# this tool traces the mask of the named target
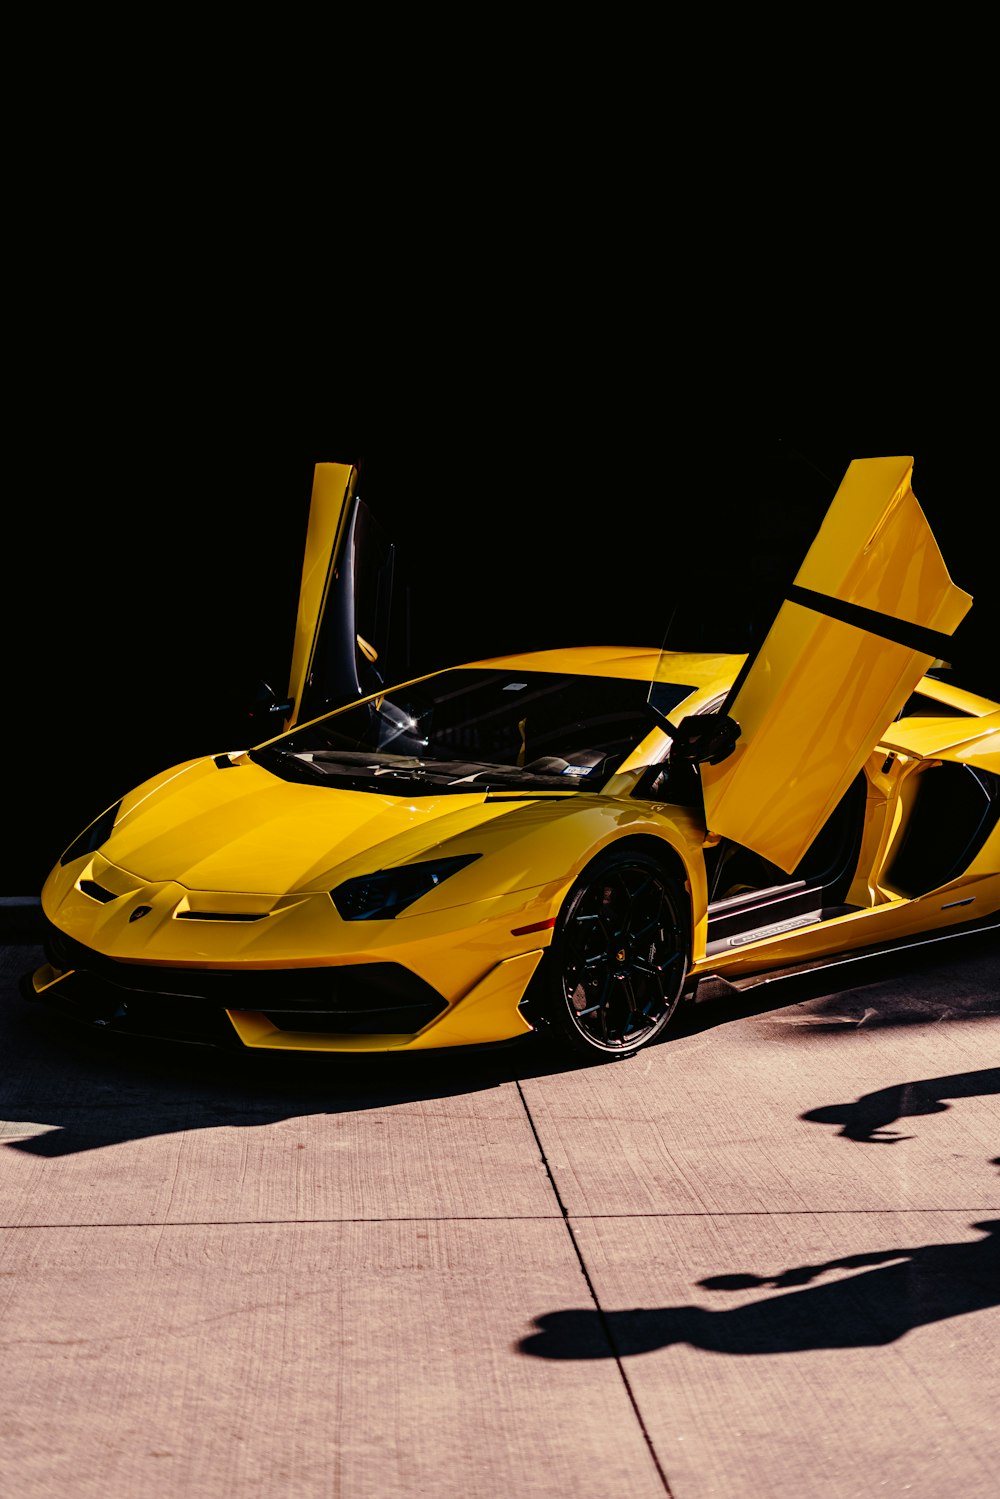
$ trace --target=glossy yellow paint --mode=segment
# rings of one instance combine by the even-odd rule
[[[288,693],[293,705],[285,724],[286,730],[299,721],[299,704],[311,670],[318,630],[330,585],[333,570],[340,565],[343,536],[350,501],[356,489],[358,475],[355,466],[336,463],[317,463],[315,467],[295,629]]]
[[[800,587],[950,636],[971,606],[971,596],[953,584],[929,525],[911,488],[913,457],[885,457],[852,461],[794,582]]]
[[[708,829],[757,851],[787,872],[793,870],[865,761],[884,726],[889,724],[935,657],[909,643],[901,644],[866,627],[870,616],[853,616],[850,624],[823,611],[822,598],[814,604],[785,601],[728,710],[742,728],[735,752],[718,765],[701,766]],[[796,577],[795,586],[826,597],[835,613],[838,602],[886,617],[886,636],[902,621],[929,630],[951,632],[971,605],[971,597],[952,584],[928,525],[910,487],[911,458],[854,460]]]
[[[31,973],[31,983],[35,994],[41,996],[49,989],[56,985],[67,976],[66,972],[55,967],[46,961]]]
[[[182,777],[165,776],[166,797],[138,793],[138,813],[116,829],[102,850],[51,870],[42,891],[43,912],[66,934],[102,954],[129,962],[208,968],[276,968],[379,961],[404,963],[450,1001],[469,992],[499,961],[548,944],[550,934],[514,937],[512,931],[554,918],[572,881],[595,852],[620,838],[655,837],[691,884],[695,917],[704,910],[705,890],[700,854],[703,827],[691,809],[669,808],[669,820],[625,794],[620,801],[574,795],[562,800],[486,802],[482,794],[418,801],[358,794],[347,801],[381,808],[380,836],[369,841],[353,827],[341,803],[322,789],[282,782],[250,764],[246,774],[270,781],[274,799],[264,806],[253,792],[252,817],[236,787],[243,770],[219,772],[208,758],[206,775],[192,774],[188,801]],[[329,896],[333,886],[354,875],[447,853],[477,852],[483,856],[391,921],[343,921]],[[212,888],[193,877],[217,866],[206,852],[214,841],[236,840],[232,875],[239,876],[238,849],[244,847],[250,869],[256,834],[242,846],[239,838],[258,817],[279,846],[293,825],[300,828],[299,885],[289,881],[284,848],[275,855],[286,889]],[[163,879],[164,839],[179,863],[186,847],[188,879]],[[116,898],[102,903],[80,888],[93,881]],[[205,788],[214,784],[220,800],[213,810]],[[140,922],[129,919],[138,904],[150,908]],[[176,848],[178,822],[189,834]],[[264,870],[264,851],[253,856]]]
[[[1000,710],[972,719],[943,719],[912,720],[904,726],[894,725],[883,734],[880,742],[886,747],[913,755],[961,761],[971,759],[996,773],[1000,772],[1000,764],[994,763],[1000,751]]]
[[[657,812],[630,796],[638,771],[623,776],[621,798],[570,793],[563,798],[486,800],[483,793],[417,800],[360,793],[332,796],[322,788],[281,781],[244,757],[224,771],[209,757],[167,770],[125,797],[118,824],[101,850],[53,868],[42,890],[43,911],[60,930],[99,954],[129,964],[232,971],[397,962],[432,986],[446,1002],[447,1009],[418,1036],[325,1036],[276,1030],[266,1021],[234,1010],[232,1020],[245,1045],[304,1050],[414,1050],[508,1039],[531,1029],[516,1008],[550,940],[554,921],[576,876],[597,851],[619,839],[654,838],[691,894],[694,950],[704,950],[706,889],[700,853],[705,829],[693,809],[662,806]],[[330,889],[350,876],[442,854],[469,851],[483,856],[392,921],[343,921],[330,898]],[[102,901],[87,892],[91,881],[114,898]],[[137,907],[148,908],[141,920],[132,920]]]
[[[957,685],[945,679],[935,677],[925,679],[918,685],[921,695],[940,704],[959,710],[963,714],[970,717],[980,717],[997,711],[996,703],[991,700]],[[996,584],[1000,587],[1000,573]]]
[[[133,806],[127,799],[107,851],[122,869],[139,871],[149,882],[172,880],[197,891],[251,890],[272,895],[324,891],[351,872],[344,867],[360,856],[368,869],[375,849],[381,866],[409,859],[472,828],[478,834],[485,824],[510,816],[511,806],[500,801],[486,803],[483,793],[410,799],[364,792],[341,792],[334,806],[328,794],[314,787],[282,781],[249,760],[221,774],[210,757],[189,764],[184,775],[172,776]]]
[[[893,898],[871,910],[852,912],[812,926],[765,938],[727,954],[717,954],[692,966],[692,970],[741,978],[834,956],[857,952],[884,941],[894,942],[931,933],[996,913],[1000,899],[1000,877],[993,872],[980,875],[969,872],[949,886],[946,895],[938,891],[914,899]],[[967,897],[971,897],[969,904],[956,904]]]
[[[995,774],[1000,776],[1000,728],[996,728],[987,736],[939,753],[941,759],[965,763],[973,763]]]
[[[900,771],[899,761],[892,759],[887,762],[884,752],[880,751],[866,764],[865,773],[867,783],[865,812],[860,849],[854,876],[844,898],[845,905],[869,910],[891,898],[878,884],[874,874],[882,869],[893,826],[893,810],[896,802]]]
[[[416,1034],[360,1035],[281,1031],[260,1012],[226,1011],[243,1044],[250,1048],[342,1052],[416,1051],[496,1042],[531,1033],[531,1027],[516,1008],[544,953],[540,948],[497,963],[468,993]]]

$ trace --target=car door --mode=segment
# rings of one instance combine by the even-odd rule
[[[972,604],[971,597],[952,582],[929,525],[911,487],[912,457],[854,459],[759,649],[748,657],[721,709],[740,726],[735,748],[724,759],[700,765],[707,830],[744,845],[791,873],[917,683],[936,658],[947,657],[949,638]]]
[[[317,463],[315,467],[301,577],[288,690],[289,705],[283,726],[287,729],[374,690],[382,684],[392,620],[395,548],[359,495],[359,467],[343,463]]]

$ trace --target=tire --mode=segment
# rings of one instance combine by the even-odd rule
[[[632,1056],[664,1033],[680,1001],[689,965],[689,930],[687,897],[678,882],[656,858],[644,852],[612,849],[597,857],[579,876],[563,905],[546,959],[545,994],[541,1005],[551,1039],[572,1054],[595,1060],[613,1060]]]

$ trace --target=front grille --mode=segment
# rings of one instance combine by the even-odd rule
[[[446,1007],[438,996],[435,1002],[362,1011],[300,1010],[267,1010],[262,1012],[279,1030],[325,1034],[411,1034],[421,1029]]]
[[[214,1035],[220,1021],[224,1032],[233,1032],[224,1009],[261,1011],[279,1029],[336,1034],[410,1034],[420,1029],[446,1008],[446,1002],[436,990],[398,963],[379,963],[305,968],[212,970],[164,967],[118,961],[92,951],[46,922],[44,937],[45,957],[58,968],[75,970],[74,978],[57,985],[52,995],[62,989],[90,1008],[103,1006],[102,1015],[117,1028],[136,1030],[140,1024],[155,1023],[157,1034],[205,1029]]]
[[[37,996],[40,1001],[81,1022],[105,1027],[115,1032],[140,1037],[152,1037],[215,1046],[237,1046],[241,1044],[223,1008],[189,998],[144,994],[134,990],[124,990],[102,981],[83,971],[78,970]]]

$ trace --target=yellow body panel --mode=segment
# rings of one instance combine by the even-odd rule
[[[259,1012],[227,1011],[239,1038],[249,1047],[269,1049],[348,1052],[442,1049],[454,1046],[494,1043],[531,1033],[532,1028],[516,1008],[543,954],[539,949],[499,962],[465,997],[416,1034],[346,1035],[281,1031]]]
[[[420,848],[433,847],[512,811],[509,803],[484,804],[483,792],[406,800],[373,792],[339,792],[335,817],[328,826],[322,820],[326,800],[313,786],[284,783],[249,760],[220,775],[211,758],[189,763],[185,772],[145,795],[134,810],[127,799],[115,831],[115,861],[154,882],[171,879],[196,891],[255,891],[268,894],[330,890],[342,867],[358,857],[384,865],[401,861]]]
[[[196,855],[202,831],[208,847],[223,848],[262,818],[259,806],[249,815],[237,783],[269,781],[273,806],[263,823],[280,847],[292,814],[312,830],[312,854],[302,853],[295,866],[304,879],[293,889],[262,891],[215,888],[137,875],[99,851],[52,870],[41,892],[45,916],[70,938],[118,962],[181,970],[279,970],[397,962],[438,992],[449,1007],[418,1035],[318,1038],[307,1032],[278,1031],[268,1022],[234,1010],[230,1016],[244,1044],[274,1048],[337,1050],[423,1049],[506,1039],[531,1030],[516,1008],[551,937],[551,925],[574,878],[597,850],[623,838],[656,837],[691,886],[696,940],[704,947],[705,881],[698,857],[704,830],[689,809],[664,808],[657,817],[644,802],[577,795],[539,801],[484,802],[482,794],[404,802],[362,793],[337,795],[337,837],[318,816],[330,798],[322,788],[283,783],[252,764],[220,773],[209,759],[188,765],[188,774],[164,773],[161,790],[140,787],[114,838],[115,853],[156,876],[185,850],[194,870],[203,874],[207,862]],[[343,807],[366,801],[382,810],[384,842],[382,868],[435,853],[476,849],[483,857],[393,920],[349,922],[337,915],[329,889],[373,864],[372,841],[358,840]],[[89,881],[115,898],[101,903],[86,892]],[[275,867],[282,870],[286,852],[279,848]],[[328,872],[318,879],[313,872],[325,860]],[[140,921],[132,918],[137,907],[149,907]],[[218,788],[215,807],[205,785]]]
[[[913,755],[961,761],[972,760],[997,774],[1000,769],[1000,710],[969,720],[944,719],[911,720],[906,726],[894,725],[881,736],[880,743],[887,748]]]
[[[1000,729],[994,729],[989,735],[946,751],[940,752],[940,759],[979,765],[994,774],[1000,776]]]
[[[734,752],[719,764],[701,767],[708,829],[757,851],[785,871],[794,869],[868,756],[873,745],[934,659],[929,651],[870,632],[865,611],[900,622],[928,631],[953,631],[972,601],[951,582],[925,519],[909,486],[911,459],[871,459],[852,463],[794,583],[820,597],[816,605],[786,600],[728,710],[742,730]],[[850,622],[836,616],[838,603],[853,606]],[[822,612],[825,597],[832,612]]]
[[[993,915],[1000,906],[1000,876],[994,872],[978,875],[972,870],[949,886],[946,893],[938,892],[912,899],[893,898],[873,909],[855,911],[814,925],[756,940],[753,944],[728,954],[716,954],[693,965],[694,971],[734,977],[747,977],[860,950],[884,941],[899,941]]]
[[[332,569],[341,561],[342,539],[349,503],[357,484],[357,471],[353,466],[337,463],[317,463],[315,467],[290,671],[288,695],[292,702],[291,712],[285,723],[286,730],[298,721],[303,692],[308,681],[316,645],[317,635],[330,585]]]
[[[953,584],[935,539],[911,487],[912,457],[855,460],[849,467],[795,580],[797,585],[891,617],[950,635],[968,612],[972,597]]]

